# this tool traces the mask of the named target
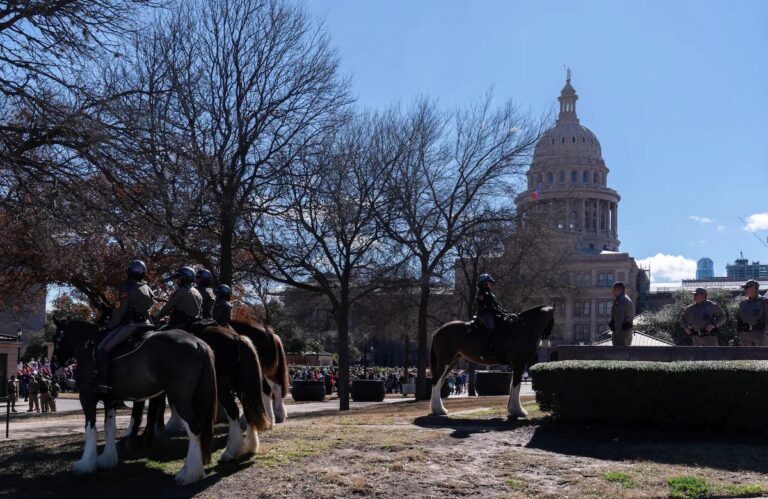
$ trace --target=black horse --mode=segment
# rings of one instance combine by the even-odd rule
[[[554,327],[554,306],[538,306],[520,313],[516,322],[499,324],[495,333],[495,351],[492,359],[480,358],[488,339],[488,333],[484,331],[476,331],[471,323],[456,321],[446,323],[433,333],[430,357],[430,367],[432,375],[432,384],[431,411],[433,415],[447,415],[440,396],[440,389],[449,371],[462,355],[478,364],[506,364],[512,366],[513,374],[508,405],[508,417],[528,416],[520,402],[519,396],[523,373],[526,366],[535,355],[539,341],[549,337]]]
[[[93,473],[99,468],[108,469],[117,466],[118,458],[115,443],[115,400],[146,400],[164,392],[168,394],[169,400],[181,416],[189,438],[189,445],[184,467],[175,477],[178,484],[188,484],[198,481],[204,474],[204,464],[210,462],[217,400],[216,374],[213,353],[205,342],[181,330],[172,330],[160,332],[145,331],[138,342],[128,342],[112,351],[112,367],[108,381],[113,388],[109,396],[99,395],[91,385],[95,366],[92,353],[100,338],[99,327],[95,324],[84,321],[56,321],[55,349],[52,358],[52,371],[74,357],[77,361],[76,377],[80,388],[80,400],[85,416],[85,446],[82,458],[74,464],[75,473]],[[105,404],[105,445],[103,453],[97,456],[96,407],[100,398]]]
[[[257,453],[259,444],[258,431],[272,426],[264,403],[269,403],[269,395],[262,396],[262,391],[270,392],[270,388],[262,375],[258,354],[249,338],[238,335],[231,328],[198,324],[189,328],[191,333],[204,341],[214,352],[219,402],[223,405],[229,425],[229,435],[226,449],[221,457],[221,461],[228,461],[243,455]],[[144,441],[151,441],[156,429],[162,426],[165,406],[165,396],[161,395],[150,400],[144,437]],[[125,436],[130,439],[136,438],[143,414],[144,402],[135,402],[133,408],[130,424]],[[246,425],[245,440],[240,426],[239,409],[234,396],[239,399],[243,407]],[[180,415],[176,409],[172,409],[172,420],[180,419]],[[170,421],[168,431],[174,431]]]

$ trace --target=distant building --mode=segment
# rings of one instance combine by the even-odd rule
[[[696,279],[714,278],[714,272],[713,261],[707,257],[703,257],[697,261]]]
[[[768,279],[768,264],[762,264],[758,261],[750,262],[744,258],[739,258],[732,264],[728,264],[726,267],[726,274],[728,278],[738,280],[746,280],[751,279],[760,280],[764,280]]]

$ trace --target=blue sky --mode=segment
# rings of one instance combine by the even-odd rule
[[[573,69],[573,84],[579,95],[577,110],[582,123],[599,137],[609,173],[608,183],[622,195],[619,211],[620,248],[650,266],[654,282],[675,282],[694,273],[695,260],[705,255],[713,259],[718,276],[742,250],[746,258],[768,262],[768,251],[736,218],[747,219],[763,242],[768,235],[768,16],[768,1],[692,2],[630,1],[416,1],[304,0],[311,16],[323,20],[362,107],[382,108],[427,94],[448,108],[477,99],[493,84],[498,101],[511,99],[535,113],[554,110],[564,79],[564,64]]]

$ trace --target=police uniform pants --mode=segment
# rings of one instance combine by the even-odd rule
[[[632,341],[632,329],[627,329],[620,331],[614,331],[612,335],[612,346],[630,346]]]
[[[39,403],[38,394],[36,393],[30,393],[29,396],[29,410],[28,412],[33,410],[33,404],[34,406],[34,410],[38,412],[40,411],[40,407]]]
[[[55,404],[56,397],[50,396],[48,401],[51,412],[56,412],[56,402]]]
[[[740,331],[739,334],[739,342],[740,346],[768,346],[768,335],[760,331]]]
[[[496,319],[494,314],[487,313],[481,314],[478,318],[481,324],[489,331],[494,331],[495,327],[495,323]]]
[[[49,409],[49,394],[45,392],[41,392],[40,397],[41,406],[42,410],[43,413],[47,413]]]

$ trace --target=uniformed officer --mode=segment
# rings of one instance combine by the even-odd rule
[[[216,298],[213,290],[211,286],[212,275],[211,272],[204,268],[199,268],[196,273],[196,288],[201,295],[203,300],[201,308],[201,315],[203,319],[210,319],[214,316],[212,314],[214,303]]]
[[[196,278],[195,271],[189,267],[180,267],[171,277],[177,281],[177,288],[170,298],[157,315],[155,319],[160,319],[170,314],[169,322],[165,329],[180,328],[185,329],[196,320],[201,317],[202,296],[193,286]]]
[[[496,280],[489,274],[485,273],[478,276],[478,291],[476,299],[477,307],[477,317],[478,321],[489,333],[485,348],[480,355],[481,359],[490,358],[491,354],[493,339],[493,335],[496,328],[496,321],[502,318],[506,312],[499,304],[495,296],[491,290]]]
[[[737,313],[737,326],[740,346],[768,346],[768,298],[758,295],[759,283],[755,280],[749,279],[742,287],[747,298],[740,303]]]
[[[613,346],[630,346],[632,341],[632,331],[634,316],[634,305],[630,298],[625,295],[625,286],[623,282],[617,280],[612,287],[612,294],[614,298],[613,304],[611,310],[611,318],[609,323],[609,327],[613,333],[612,336],[612,342]]]
[[[150,309],[154,304],[154,294],[144,280],[147,270],[143,260],[132,260],[129,264],[126,272],[127,278],[122,289],[119,305],[111,318],[107,328],[111,330],[99,344],[96,351],[97,369],[95,385],[101,393],[108,393],[111,389],[108,384],[109,364],[109,352],[116,346],[130,337],[137,327],[148,322]]]
[[[718,304],[712,301],[707,299],[707,291],[703,288],[697,288],[694,293],[694,303],[685,308],[683,312],[681,322],[686,335],[691,336],[694,346],[718,346],[717,329],[722,326],[726,319],[724,312]]]
[[[228,285],[222,284],[215,289],[216,298],[213,307],[213,319],[220,325],[227,325],[230,323],[232,316],[232,305],[230,301],[231,295],[231,289]]]

